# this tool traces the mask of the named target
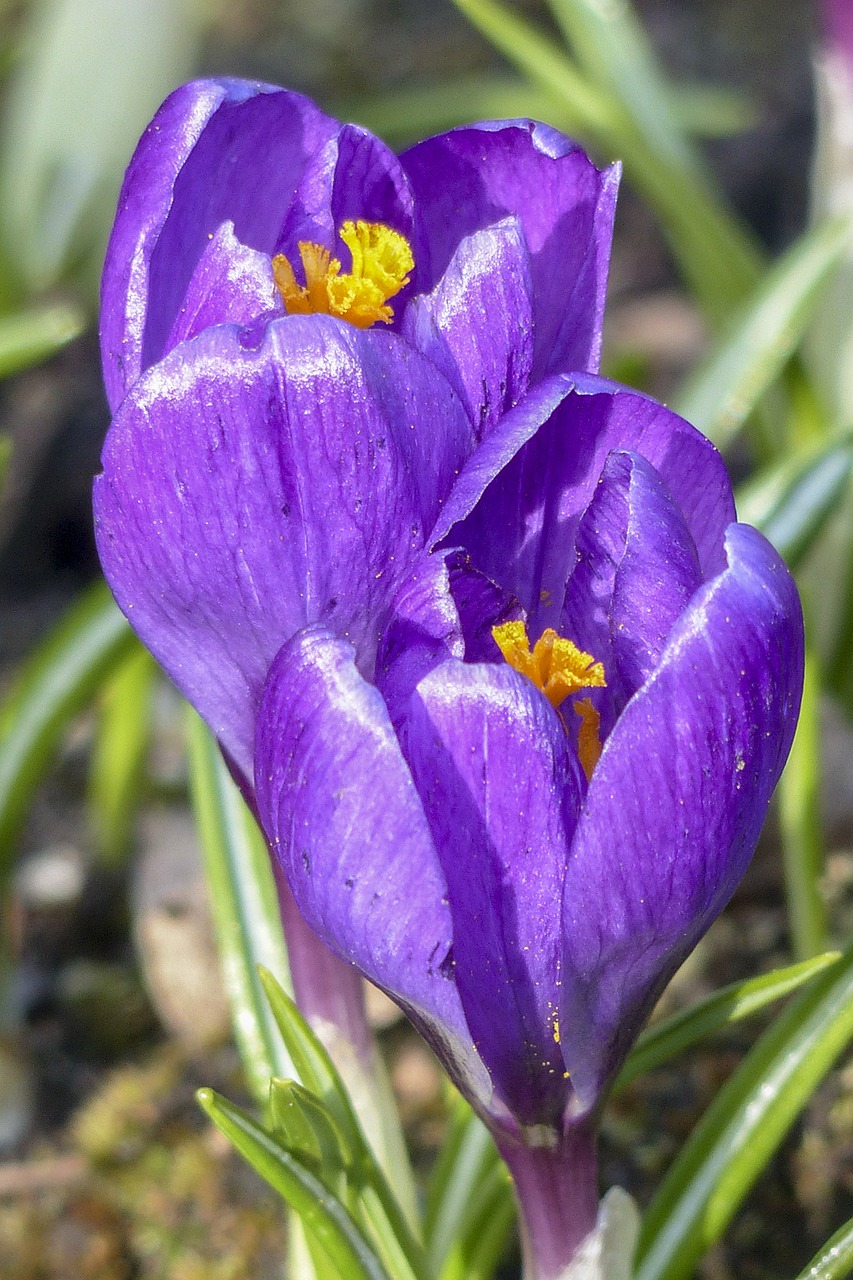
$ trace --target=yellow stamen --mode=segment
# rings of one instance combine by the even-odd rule
[[[602,664],[550,628],[545,630],[531,651],[524,621],[512,621],[492,628],[492,635],[505,659],[512,667],[531,680],[545,695],[556,709],[569,695],[585,688],[604,687],[606,683]]]
[[[600,715],[589,697],[576,701],[573,709],[581,719],[578,735],[578,759],[589,781],[601,755],[602,747],[600,736]]]
[[[414,263],[411,247],[405,237],[385,225],[358,220],[345,222],[340,229],[340,237],[351,253],[352,267],[349,273],[341,274],[341,263],[324,248],[311,242],[300,242],[298,246],[305,279],[304,287],[298,284],[292,265],[284,254],[275,255],[272,262],[275,281],[288,314],[329,314],[345,320],[357,328],[367,328],[378,322],[389,323],[393,318],[393,309],[386,303],[408,283]]]
[[[603,664],[565,638],[561,637],[551,628],[546,629],[531,650],[524,621],[513,621],[492,628],[492,635],[506,661],[517,671],[532,681],[545,695],[555,710],[569,696],[583,689],[606,686]],[[586,698],[574,703],[575,709],[581,720],[578,736],[578,757],[588,781],[601,753],[600,717],[591,700]]]

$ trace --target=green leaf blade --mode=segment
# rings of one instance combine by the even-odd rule
[[[621,1089],[638,1077],[656,1068],[724,1026],[752,1016],[768,1005],[790,994],[839,961],[841,953],[832,951],[759,977],[722,988],[691,1007],[660,1022],[642,1033],[615,1082],[614,1089]]]
[[[822,290],[850,244],[851,227],[847,220],[832,220],[805,234],[768,272],[731,325],[726,339],[683,388],[673,407],[723,449],[730,444],[766,390],[773,383],[804,334]]]
[[[9,860],[34,791],[52,761],[65,727],[91,700],[103,682],[139,645],[104,583],[97,583],[80,597],[25,663],[15,684],[0,708],[0,868]]]
[[[104,863],[116,864],[123,860],[128,851],[135,817],[141,798],[145,763],[151,738],[152,700],[157,678],[157,666],[148,652],[140,648],[128,656],[107,683],[93,750],[89,781],[89,803],[96,848]]]
[[[271,1076],[287,1077],[298,1074],[281,1038],[264,995],[257,967],[263,963],[288,976],[287,960],[276,893],[266,844],[227,770],[214,739],[197,715],[188,709],[191,790],[210,892],[213,915],[235,1035],[252,1092],[259,1104],[266,1106]]]
[[[391,1280],[365,1238],[344,1206],[313,1173],[285,1150],[250,1117],[210,1089],[201,1089],[197,1095],[199,1104],[211,1120],[267,1183],[282,1196],[303,1221],[312,1239],[322,1246],[341,1280]]]
[[[635,1280],[685,1280],[703,1253],[715,1243],[809,1098],[853,1036],[853,951],[848,951],[837,963],[815,979],[765,1033],[716,1098],[669,1171],[645,1217],[639,1243]]]
[[[43,306],[0,317],[0,378],[4,378],[40,363],[54,355],[83,332],[86,326],[86,317],[81,309],[71,304],[58,304],[50,306]]]
[[[853,1219],[851,1219],[831,1237],[815,1256],[805,1270],[801,1272],[797,1280],[844,1280],[853,1273]]]

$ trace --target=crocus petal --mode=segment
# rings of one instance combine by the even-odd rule
[[[577,767],[558,716],[535,686],[505,665],[467,665],[453,660],[433,670],[418,686],[409,715],[399,734],[423,803],[447,883],[453,926],[453,958],[456,983],[471,1033],[501,1097],[522,1122],[554,1120],[564,1109],[568,1091],[558,1045],[556,994],[559,982],[560,904],[564,871],[580,795]]]
[[[295,258],[299,241],[313,241],[342,256],[342,270],[348,271],[347,251],[338,242],[338,232],[344,221],[361,219],[390,226],[411,240],[414,223],[412,197],[407,178],[396,155],[379,139],[361,127],[345,124],[338,127],[336,131],[316,153],[307,157],[297,190],[291,197],[274,250]]]
[[[671,628],[702,581],[696,549],[685,520],[656,470],[638,454],[611,453],[592,499],[579,524],[576,542],[577,562],[567,586],[561,631],[604,663],[608,688],[618,711],[658,665]]]
[[[451,589],[450,552],[421,555],[393,602],[390,619],[381,638],[376,661],[376,683],[383,696],[395,727],[406,712],[414,688],[428,672],[451,657],[463,658],[465,645],[460,618]]]
[[[599,172],[576,144],[548,127],[528,121],[481,124],[455,130],[420,143],[400,157],[414,189],[418,220],[416,259],[420,264],[419,287],[425,291],[442,277],[461,239],[510,215],[519,217],[531,256],[535,329],[534,378],[572,369],[597,370],[611,235],[619,173],[618,166]]]
[[[734,524],[726,534],[727,569],[698,593],[673,631],[658,670],[629,703],[608,740],[592,779],[569,859],[564,890],[564,943],[561,1022],[564,1059],[582,1106],[592,1107],[626,1052],[666,981],[729,899],[750,858],[794,733],[802,682],[803,644],[801,611],[793,579],[768,543],[754,529]]]
[[[256,705],[270,662],[285,639],[310,621],[323,621],[352,640],[369,672],[385,613],[424,540],[453,474],[472,445],[468,419],[451,389],[432,364],[391,334],[356,329],[326,316],[274,320],[258,348],[245,348],[238,329],[214,328],[176,349],[138,382],[119,410],[106,442],[95,498],[98,544],[106,577],[142,639],[210,725],[240,770],[250,779]]]
[[[432,293],[418,296],[406,307],[400,331],[441,368],[462,397],[479,438],[488,432],[508,408],[513,407],[526,391],[530,380],[533,344],[532,303],[528,250],[516,218],[465,236]]]
[[[224,224],[214,233],[197,265],[165,345],[165,350],[170,350],[179,343],[195,336],[207,327],[227,321],[244,326],[275,309],[283,313],[280,296],[274,282],[271,259],[266,255],[241,245],[234,235],[233,223]]]
[[[491,1092],[472,1047],[454,982],[451,952],[452,926],[445,881],[420,802],[380,694],[359,675],[351,646],[316,626],[293,637],[275,660],[258,714],[256,770],[258,807],[263,825],[305,919],[325,942],[398,1000],[425,1030],[445,1061],[455,1064],[455,1075],[486,1100]]]
[[[599,378],[579,375],[542,381],[486,438],[458,477],[431,538],[432,545],[444,539],[465,546],[476,566],[519,599],[528,615],[533,635],[547,626],[559,627],[568,575],[575,561],[575,542],[579,517],[590,501],[610,451],[627,449],[644,457],[655,467],[687,522],[705,576],[718,571],[723,563],[723,533],[735,515],[730,483],[720,454],[695,428],[652,399]]]
[[[146,130],[128,169],[106,258],[102,285],[101,340],[108,399],[113,410],[142,371],[161,356],[195,268],[210,238],[226,220],[232,221],[238,241],[252,248],[271,253],[308,156],[315,154],[341,127],[303,96],[266,85],[227,79],[198,81],[183,87],[169,97]]]

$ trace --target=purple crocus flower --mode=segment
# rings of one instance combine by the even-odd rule
[[[95,495],[97,535],[105,575],[137,632],[214,731],[251,802],[256,711],[269,666],[283,642],[308,623],[322,622],[355,644],[363,672],[370,675],[384,617],[434,523],[457,471],[504,413],[555,370],[597,368],[617,170],[598,171],[576,145],[547,127],[529,122],[478,125],[423,142],[399,159],[366,130],[334,121],[303,96],[264,85],[230,80],[191,83],[169,97],[145,133],[127,172],[103,273],[101,333],[105,380],[114,418]],[[294,984],[304,1010],[368,1050],[357,983],[307,930],[282,883],[282,905]]]
[[[129,169],[105,272],[103,343],[114,416],[94,497],[99,547],[108,581],[140,635],[212,727],[259,814],[293,898],[284,900],[336,954],[398,999],[494,1132],[518,1186],[531,1278],[559,1277],[595,1221],[594,1125],[607,1088],[665,982],[729,898],[749,859],[793,734],[802,680],[802,619],[793,580],[761,535],[736,523],[730,483],[717,452],[696,430],[657,403],[596,376],[615,179],[552,130],[521,122],[461,129],[421,144],[398,160],[365,131],[334,123],[298,95],[225,81],[186,87],[164,105]]]
[[[492,1129],[514,1176],[527,1231],[531,1277],[558,1277],[595,1221],[594,1125],[605,1091],[662,988],[729,898],[745,870],[791,742],[802,685],[802,622],[796,587],[776,553],[755,529],[735,523],[730,485],[718,453],[692,427],[658,404],[594,377],[559,378],[551,418],[530,438],[524,407],[509,415],[463,470],[438,522],[437,549],[401,593],[372,683],[359,672],[350,643],[316,625],[300,631],[283,647],[271,670],[258,719],[256,773],[261,817],[305,917],[323,938],[399,1001]]]

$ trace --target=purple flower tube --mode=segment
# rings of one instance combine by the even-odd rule
[[[362,129],[335,123],[298,95],[235,82],[202,83],[177,91],[148,130],[129,169],[104,274],[102,339],[114,416],[95,489],[96,532],[107,580],[138,633],[211,727],[262,821],[279,875],[298,998],[309,1016],[358,1027],[351,979],[362,972],[399,1002],[491,1129],[515,1179],[529,1280],[561,1278],[596,1223],[595,1126],[607,1088],[665,983],[730,897],[748,862],[793,735],[802,682],[802,616],[792,578],[764,538],[736,521],[729,479],[719,455],[697,431],[656,402],[596,376],[616,178],[551,129],[525,121],[473,126],[424,142],[398,159]]]

